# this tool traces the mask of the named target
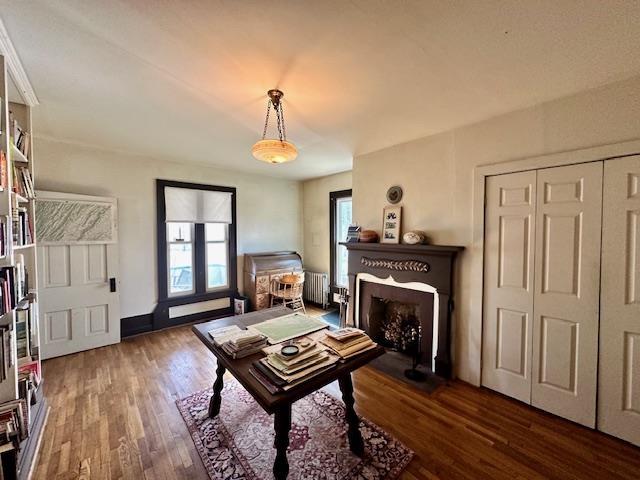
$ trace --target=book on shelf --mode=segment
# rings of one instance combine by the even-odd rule
[[[15,279],[15,271],[14,267],[5,267],[0,269],[0,315],[3,315],[15,308],[18,300]]]
[[[10,135],[15,146],[24,156],[28,158],[30,151],[30,133],[20,126],[20,125],[14,117],[13,112],[9,111],[9,123],[11,127]]]
[[[16,308],[16,335],[17,355],[18,359],[30,357],[30,343],[29,320],[29,310],[28,307],[26,309],[22,308]]]
[[[7,189],[8,185],[8,166],[7,157],[4,151],[0,150],[0,187],[3,189]]]
[[[13,244],[16,246],[20,246],[29,245],[33,243],[32,225],[30,216],[27,208],[19,206],[12,209],[13,213],[12,225],[13,229]]]
[[[27,167],[15,165],[14,163],[13,168],[13,191],[17,194],[29,199],[35,198],[35,192],[31,175],[31,173]]]
[[[7,254],[7,230],[8,216],[0,216],[0,256],[5,257]]]

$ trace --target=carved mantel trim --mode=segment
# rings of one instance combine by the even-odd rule
[[[381,258],[379,259],[374,259],[367,257],[361,257],[361,265],[371,268],[383,269],[397,271],[405,271],[426,273],[430,271],[430,266],[427,262],[416,260],[397,260]]]

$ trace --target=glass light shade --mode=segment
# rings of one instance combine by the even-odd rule
[[[265,139],[255,143],[252,148],[252,155],[258,160],[274,164],[283,163],[294,160],[297,156],[298,153],[296,148],[292,143],[285,141]]]

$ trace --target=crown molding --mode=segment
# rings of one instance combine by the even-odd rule
[[[5,58],[9,72],[15,85],[26,104],[31,107],[39,105],[39,101],[31,84],[18,55],[9,36],[1,17],[0,20],[0,52]]]

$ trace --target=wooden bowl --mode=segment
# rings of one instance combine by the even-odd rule
[[[371,230],[364,230],[360,232],[359,237],[359,241],[363,243],[377,243],[379,239],[378,235],[375,231]]]

